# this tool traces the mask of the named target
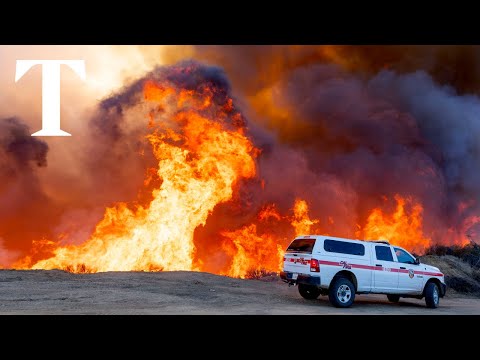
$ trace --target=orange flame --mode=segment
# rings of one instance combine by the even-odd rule
[[[223,244],[224,249],[232,258],[232,262],[230,268],[225,274],[229,276],[244,278],[257,271],[279,272],[282,266],[285,245],[285,241],[271,234],[267,233],[259,235],[256,224],[252,224],[235,231],[225,231],[221,234],[227,239]],[[288,216],[281,216],[277,210],[274,204],[267,205],[262,209],[258,215],[258,220],[262,222],[271,221],[278,222],[284,220],[290,220],[292,226],[295,230],[296,236],[310,233],[311,226],[319,222],[319,220],[311,220],[308,215],[308,206],[305,200],[296,199],[293,210],[294,214],[292,217]]]
[[[250,273],[256,270],[262,270],[270,272],[278,272],[281,267],[284,251],[283,246],[279,244],[278,240],[269,234],[257,235],[257,227],[254,223],[232,232],[222,232],[222,234],[228,241],[224,242],[223,247],[227,253],[232,256],[232,263],[226,275],[233,277],[245,278]]]
[[[296,236],[307,235],[311,233],[311,227],[316,224],[320,221],[315,219],[314,220],[310,219],[308,215],[308,206],[305,200],[297,199],[296,198],[293,210],[294,211],[294,215],[293,219],[291,223],[295,230]]]
[[[462,224],[462,229],[461,236],[454,238],[454,243],[463,246],[467,245],[472,242],[471,237],[478,237],[477,232],[472,230],[480,224],[480,216],[476,215],[470,215],[465,218]]]
[[[279,221],[283,218],[281,216],[279,213],[276,208],[275,204],[269,204],[264,207],[260,212],[258,216],[259,221],[264,221],[271,218],[272,219]]]
[[[240,127],[227,124],[225,120],[229,114],[223,111],[233,111],[229,106],[222,110],[215,109],[216,118],[212,120],[203,115],[202,109],[216,106],[212,101],[212,92],[208,89],[199,94],[192,91],[179,90],[167,84],[157,84],[150,81],[144,85],[145,100],[165,109],[173,108],[168,119],[160,120],[173,122],[173,126],[162,130],[161,125],[148,137],[158,162],[157,174],[162,181],[158,188],[153,190],[153,199],[147,208],[138,206],[134,208],[122,203],[106,210],[104,218],[97,226],[91,238],[82,245],[60,247],[54,250],[54,256],[36,263],[31,268],[38,269],[64,269],[73,272],[183,270],[198,270],[193,261],[195,250],[193,236],[195,228],[205,223],[208,216],[215,206],[232,198],[233,188],[239,179],[254,177],[256,173],[255,158],[257,151]],[[232,114],[233,120],[241,118],[241,114]],[[155,123],[149,113],[149,126]]]
[[[383,210],[379,208],[373,209],[367,219],[367,223],[362,232],[358,231],[356,234],[359,238],[363,232],[364,239],[375,240],[389,240],[390,244],[401,246],[409,250],[421,254],[431,245],[431,239],[425,236],[422,231],[423,221],[423,208],[421,204],[415,201],[410,197],[405,198],[397,194],[394,197],[397,205],[395,210],[391,215],[385,214]]]

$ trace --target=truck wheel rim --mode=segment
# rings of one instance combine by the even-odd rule
[[[337,296],[338,300],[342,303],[347,303],[351,298],[352,294],[351,290],[348,285],[343,284],[343,285],[340,286],[337,291]]]
[[[436,287],[435,287],[433,291],[433,299],[435,304],[438,304],[439,298],[438,291]]]

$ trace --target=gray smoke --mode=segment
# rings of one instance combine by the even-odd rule
[[[264,136],[265,129],[253,131],[256,142],[264,151],[259,161],[260,176],[266,180],[265,190],[255,192],[255,203],[276,202],[286,212],[295,197],[305,198],[311,205],[312,216],[321,219],[320,226],[325,231],[344,236],[353,236],[356,224],[362,224],[373,207],[384,207],[384,197],[392,199],[394,195],[411,196],[424,206],[424,232],[436,242],[450,242],[448,229],[454,229],[460,237],[466,217],[479,212],[480,151],[476,141],[480,134],[479,112],[480,102],[476,95],[458,95],[452,87],[438,85],[424,71],[402,74],[383,70],[371,78],[344,71],[338,65],[311,64],[290,70],[275,85],[275,102],[287,110],[298,126],[284,130],[282,122],[270,127],[270,137]],[[253,117],[249,120],[262,124],[267,121]],[[327,217],[335,219],[335,224],[327,224]],[[466,203],[467,210],[459,211]]]
[[[41,238],[45,234],[49,234],[50,216],[55,212],[48,197],[43,191],[38,176],[39,169],[47,165],[47,159],[48,147],[46,143],[38,138],[30,136],[31,131],[20,119],[14,118],[0,119],[0,237],[2,241],[2,248],[25,250],[29,248],[33,237]]]

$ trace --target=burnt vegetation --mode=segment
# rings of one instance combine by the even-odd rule
[[[253,268],[249,270],[248,270],[246,275],[245,278],[248,279],[252,279],[268,281],[274,281],[278,279],[279,278],[278,273],[270,271],[266,270],[268,269],[263,268],[257,269]]]

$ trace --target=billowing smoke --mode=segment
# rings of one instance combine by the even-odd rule
[[[12,258],[6,252],[26,251],[30,248],[32,239],[50,234],[49,224],[47,220],[55,211],[52,207],[47,196],[42,189],[38,176],[38,171],[47,165],[48,145],[43,141],[31,136],[29,129],[20,119],[14,118],[0,119],[0,241],[0,266]]]
[[[397,195],[411,200],[406,207],[421,204],[423,221],[420,226],[424,236],[434,243],[462,243],[467,235],[477,242],[476,230],[479,213],[480,149],[475,140],[479,137],[480,51],[478,47],[459,46],[201,46],[168,49],[164,61],[184,60],[185,54],[194,59],[171,67],[159,67],[136,80],[126,82],[125,86],[91,107],[77,132],[80,141],[55,143],[55,155],[63,145],[66,155],[55,160],[55,177],[42,174],[51,168],[53,149],[49,152],[49,167],[46,162],[48,147],[45,142],[29,136],[31,131],[17,120],[3,120],[0,126],[0,240],[0,261],[11,262],[16,254],[25,254],[35,239],[48,238],[61,244],[82,243],[87,239],[104,213],[104,208],[118,202],[148,206],[153,191],[162,181],[152,169],[157,164],[146,135],[151,131],[148,126],[151,109],[143,104],[142,91],[146,80],[169,80],[183,88],[197,91],[202,84],[214,84],[220,102],[233,95],[235,105],[245,117],[247,134],[261,152],[257,159],[257,178],[239,181],[231,201],[216,206],[204,225],[195,231],[196,257],[206,265],[203,269],[218,272],[226,261],[222,252],[223,231],[235,231],[256,223],[259,234],[276,233],[280,239],[289,239],[296,234],[287,221],[273,224],[259,221],[258,214],[265,206],[274,204],[280,215],[290,217],[295,199],[304,199],[308,203],[310,217],[317,220],[311,231],[339,236],[362,237],[373,209],[378,208],[389,214],[395,210]],[[149,62],[155,52],[147,49]]]
[[[430,146],[424,150],[440,170],[446,183],[446,193],[448,200],[446,211],[447,219],[453,219],[453,226],[458,227],[458,220],[464,221],[466,215],[475,215],[479,213],[480,187],[480,173],[479,169],[480,159],[480,146],[477,139],[480,134],[480,99],[475,95],[458,95],[455,89],[449,86],[437,86],[428,75],[423,72],[417,72],[407,75],[399,76],[391,72],[381,72],[370,83],[373,92],[378,96],[385,99],[404,111],[409,111],[416,120],[419,130]],[[459,213],[459,207],[465,208],[463,212]],[[464,218],[458,219],[459,214]]]
[[[436,242],[452,243],[466,236],[476,236],[473,218],[478,214],[479,152],[475,140],[479,134],[478,107],[480,103],[477,95],[480,51],[479,47],[455,46],[410,46],[238,47],[219,47],[196,47],[198,58],[225,66],[238,96],[250,105],[248,115],[253,128],[268,129],[269,135],[256,136],[264,150],[260,161],[260,171],[266,183],[265,189],[252,197],[259,202],[273,202],[287,207],[296,196],[308,199],[313,216],[322,219],[319,226],[324,232],[353,237],[365,222],[371,208],[388,206],[385,199],[393,199],[394,195],[411,196],[423,205],[423,231]]]

